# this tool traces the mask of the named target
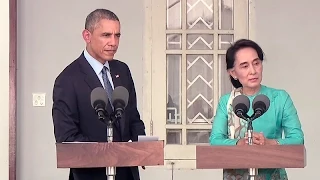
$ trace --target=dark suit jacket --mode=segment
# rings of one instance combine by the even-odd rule
[[[107,142],[106,124],[100,121],[91,105],[90,96],[92,90],[97,87],[103,87],[93,69],[87,61],[82,53],[79,58],[74,61],[61,72],[56,79],[53,90],[53,105],[52,112],[56,142],[69,142],[78,141],[83,142],[87,141],[92,142]],[[145,127],[137,109],[136,94],[133,80],[128,66],[124,63],[117,60],[109,61],[110,70],[113,81],[114,87],[121,86],[125,87],[129,93],[129,100],[124,115],[120,121],[120,129],[118,124],[114,128],[113,141],[118,141],[126,142],[130,140],[134,141],[138,141],[138,135],[145,135]],[[106,172],[105,168],[91,168],[89,169],[70,169],[70,179],[81,180],[106,180]],[[134,180],[139,180],[139,174],[138,167],[126,167],[124,168],[117,168],[117,173],[116,180],[128,180],[130,175],[133,175]]]

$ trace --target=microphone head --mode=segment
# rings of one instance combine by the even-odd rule
[[[242,115],[243,116],[239,118],[246,118],[247,116],[247,112],[249,111],[250,105],[250,101],[248,97],[244,95],[239,95],[237,96],[233,99],[232,106],[234,112],[237,116],[241,115],[238,113],[241,113]]]
[[[127,106],[128,102],[129,94],[127,89],[122,86],[118,86],[113,90],[112,97],[112,104],[115,109],[118,108],[123,108],[123,109]]]
[[[98,104],[99,104],[105,108],[108,101],[107,93],[106,93],[105,89],[102,88],[102,87],[98,87],[94,89],[93,89],[91,93],[91,105],[95,110]]]
[[[264,113],[267,111],[270,105],[270,101],[268,97],[266,95],[260,94],[258,95],[254,98],[252,105],[253,103],[253,110],[256,111],[258,109]]]

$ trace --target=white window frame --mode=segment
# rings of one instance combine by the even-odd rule
[[[166,141],[166,114],[166,98],[167,94],[166,89],[166,38],[166,0],[144,0],[145,19],[144,20],[144,37],[143,80],[143,119],[145,123],[147,135],[156,136],[161,140]],[[172,167],[180,169],[196,169],[195,156],[195,145],[165,145],[165,166],[171,169]],[[251,19],[254,8],[254,0],[235,0],[234,7],[235,14],[234,17],[234,31],[237,32],[234,36],[234,40],[242,38],[248,38],[254,36],[254,31],[248,31],[251,26]],[[236,14],[246,14],[240,19],[236,19]],[[218,101],[218,99],[214,99],[214,112]],[[187,71],[181,71],[182,75]],[[243,3],[236,3],[236,1],[240,1]],[[217,88],[213,91],[220,91]],[[214,43],[217,43],[217,37]],[[186,134],[186,131],[181,132]],[[218,4],[214,4],[215,7]]]

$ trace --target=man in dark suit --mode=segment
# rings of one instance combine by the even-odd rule
[[[82,54],[62,71],[55,80],[53,92],[53,105],[52,112],[56,142],[73,142],[77,141],[84,142],[107,142],[107,126],[103,122],[99,121],[94,109],[92,108],[90,98],[91,91],[97,87],[101,87],[105,88],[108,95],[116,86],[123,86],[129,91],[129,100],[123,116],[119,123],[115,123],[113,135],[113,141],[121,142],[138,141],[138,135],[145,135],[145,127],[137,109],[136,94],[133,80],[128,66],[123,62],[113,59],[118,47],[120,35],[120,23],[118,18],[113,12],[103,9],[97,9],[89,14],[86,19],[85,26],[82,35],[86,43],[86,47]],[[106,168],[78,168],[70,170],[69,180],[106,180]],[[116,169],[116,180],[139,180],[139,174],[138,167],[122,167]]]

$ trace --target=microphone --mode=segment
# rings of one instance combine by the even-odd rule
[[[250,106],[250,101],[248,97],[244,95],[239,95],[237,96],[233,99],[232,106],[234,113],[240,118],[247,120],[250,117],[247,114],[248,111]]]
[[[113,90],[112,97],[112,104],[114,108],[114,111],[116,119],[117,119],[121,118],[128,103],[129,94],[127,89],[122,86],[118,86]]]
[[[108,100],[107,94],[105,90],[101,87],[96,87],[98,88],[93,89],[91,93],[91,105],[95,110],[95,111],[98,116],[98,118],[104,120],[107,114],[106,108]]]
[[[254,99],[252,105],[253,103],[253,109],[254,113],[252,119],[253,120],[258,118],[264,114],[268,109],[270,105],[270,101],[268,97],[264,95],[260,94],[261,95],[257,95]]]

